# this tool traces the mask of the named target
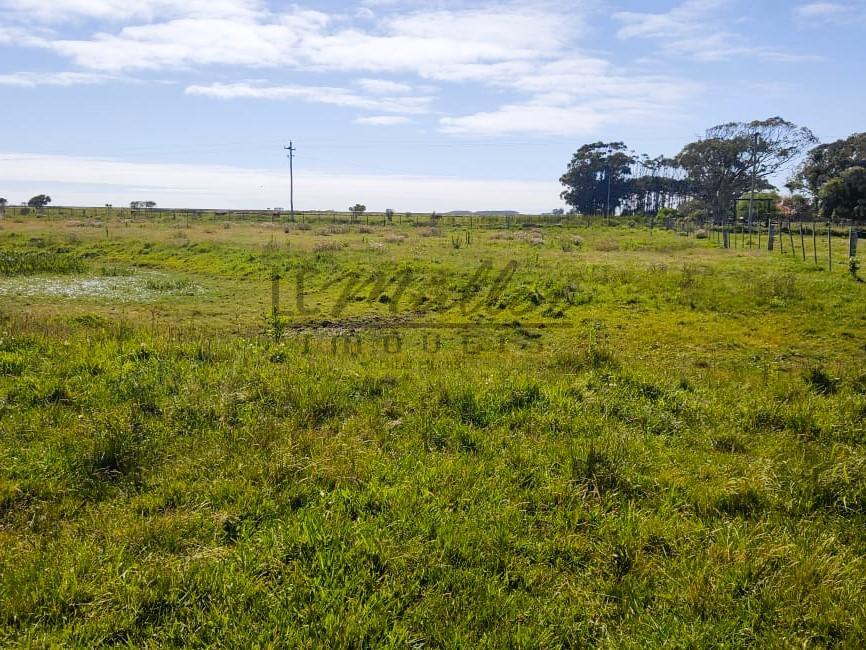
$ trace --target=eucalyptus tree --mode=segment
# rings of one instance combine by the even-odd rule
[[[717,221],[726,218],[737,198],[752,189],[761,190],[773,188],[768,179],[790,164],[818,141],[809,128],[798,126],[779,117],[749,122],[732,122],[712,127],[700,140],[686,145],[675,159],[686,171],[692,194],[708,203]]]
[[[847,138],[826,144],[822,144],[809,151],[804,162],[789,184],[788,189],[805,191],[814,197],[819,195],[821,188],[829,181],[840,176],[848,169],[854,167],[866,168],[866,133],[856,133]]]
[[[582,146],[576,151],[560,181],[565,188],[560,196],[569,206],[584,214],[594,214],[598,213],[613,214],[631,191],[629,180],[635,159],[624,143],[620,142],[605,143],[598,142]]]

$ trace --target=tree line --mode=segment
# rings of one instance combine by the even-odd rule
[[[866,133],[860,133],[829,144],[820,144],[811,130],[777,117],[749,122],[732,122],[711,127],[699,140],[686,144],[675,157],[652,157],[632,151],[622,142],[597,142],[581,146],[573,156],[560,180],[564,187],[561,197],[575,212],[592,215],[676,213],[694,220],[720,223],[739,219],[744,221],[758,214],[759,209],[783,209],[788,216],[802,219],[820,217],[827,219],[866,222]],[[802,159],[785,185],[791,195],[782,201],[769,180]]]

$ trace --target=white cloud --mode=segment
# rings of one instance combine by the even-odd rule
[[[35,29],[26,29],[21,27],[7,26],[0,24],[0,45],[16,46],[21,47],[46,47],[46,37],[48,34],[45,30]]]
[[[241,82],[229,84],[193,85],[185,89],[188,95],[208,96],[223,99],[256,99],[285,100],[298,99],[309,102],[391,113],[417,114],[427,112],[432,98],[428,97],[367,97],[353,93],[347,89],[334,87],[289,85],[277,86],[264,86]]]
[[[672,106],[656,105],[649,101],[635,102],[629,98],[614,96],[593,100],[582,99],[566,92],[553,92],[536,95],[530,102],[505,105],[496,110],[455,117],[444,117],[440,119],[440,130],[444,133],[458,135],[493,136],[520,133],[548,136],[589,136],[603,126],[611,124],[621,124],[652,120],[656,123],[681,117],[680,112]]]
[[[25,198],[46,191],[61,205],[97,205],[108,203],[119,205],[145,198],[167,207],[264,208],[286,204],[287,170],[252,169],[225,166],[136,163],[107,159],[8,153],[0,153],[0,174],[8,189]],[[538,212],[557,205],[560,188],[558,182],[498,181],[432,176],[386,175],[338,175],[295,169],[295,205],[300,209],[342,209],[360,200],[375,210],[390,207],[402,211],[444,212],[454,209],[512,209],[528,212]]]
[[[263,15],[265,11],[263,2],[259,0],[161,0],[0,0],[0,11],[5,11],[14,16],[24,17],[29,21],[39,21],[56,23],[73,20],[88,19],[117,22],[135,20],[151,21],[159,18],[190,17],[211,18],[215,17],[230,18],[248,18]]]
[[[306,73],[367,73],[355,82],[359,92],[344,88],[240,82],[189,85],[187,94],[225,99],[248,98],[316,102],[393,115],[415,114],[433,111],[432,91],[416,84],[376,78],[372,74],[413,75],[422,80],[476,85],[509,92],[509,100],[499,108],[445,117],[440,125],[443,132],[493,134],[520,131],[543,134],[587,134],[602,124],[622,122],[636,115],[669,114],[697,89],[697,85],[662,76],[637,76],[599,57],[580,54],[572,45],[585,29],[582,9],[556,10],[550,5],[492,5],[481,8],[392,12],[370,25],[351,24],[349,16],[332,16],[295,7],[279,13],[265,10],[259,0],[218,0],[211,9],[205,0],[196,0],[188,6],[166,0],[145,0],[135,12],[156,18],[151,23],[124,27],[114,33],[102,32],[85,39],[45,40],[43,44],[88,70],[107,73],[135,70],[185,69],[206,66],[238,66],[248,69],[302,70]],[[691,0],[669,15],[617,14],[625,24],[621,32],[636,37],[655,37],[667,29],[676,28],[681,43],[700,13],[721,5],[727,0]],[[56,7],[116,15],[123,13],[121,0],[60,0]],[[47,0],[0,0],[49,7]]]
[[[58,86],[91,85],[103,83],[115,78],[104,74],[72,72],[51,72],[47,73],[37,72],[17,72],[8,74],[0,74],[0,86],[11,86],[31,88],[39,86]]]
[[[847,3],[837,2],[813,2],[796,7],[794,11],[796,18],[806,24],[833,24],[853,21],[860,22],[866,20],[866,2],[851,2]]]
[[[637,12],[619,12],[614,14],[614,19],[623,24],[618,33],[620,39],[639,38],[675,39],[692,35],[699,29],[703,30],[705,20],[708,14],[715,10],[723,7],[727,4],[727,0],[689,0],[665,13],[657,14]]]
[[[537,103],[506,105],[494,111],[477,113],[459,117],[442,117],[440,123],[442,132],[452,134],[468,134],[480,136],[498,135],[521,132],[529,132],[545,135],[581,135],[591,133],[604,123],[604,117],[598,112],[588,107],[547,105]]]
[[[356,82],[366,93],[393,95],[406,94],[412,92],[412,88],[410,85],[387,80],[362,78]]]
[[[301,11],[281,18],[278,22],[264,23],[223,18],[184,18],[161,23],[126,27],[116,35],[98,33],[90,40],[56,40],[47,45],[55,51],[70,58],[77,64],[85,68],[110,71],[167,69],[219,64],[252,67],[292,66],[300,62],[303,35],[309,30],[318,30],[328,21],[328,17],[317,12]]]
[[[722,61],[737,57],[752,58],[776,62],[794,62],[816,59],[811,56],[792,53],[766,46],[754,45],[742,36],[724,28],[726,19],[720,15],[720,11],[730,5],[730,0],[687,0],[666,13],[617,12],[612,17],[622,25],[616,34],[621,40],[636,39],[648,39],[658,42],[660,49],[668,55],[689,57],[706,62]]]
[[[225,10],[205,12],[185,11],[148,24],[125,26],[118,33],[100,32],[87,39],[46,40],[44,44],[84,67],[98,70],[175,69],[198,65],[224,64],[257,67],[288,67],[301,65],[323,70],[360,71],[416,72],[426,67],[533,60],[553,56],[579,28],[579,21],[573,16],[534,10],[504,9],[422,12],[387,18],[367,31],[340,26],[344,23],[321,12],[297,9],[275,15],[240,6],[236,16]],[[150,11],[157,13],[156,0],[149,0]],[[48,6],[36,0],[15,0]]]
[[[371,116],[369,117],[361,117],[354,119],[355,123],[366,125],[379,126],[391,126],[405,124],[410,122],[409,118],[402,116]]]
[[[657,121],[679,116],[679,106],[701,89],[701,85],[663,76],[641,76],[628,74],[602,59],[573,55],[552,61],[537,63],[522,62],[513,65],[491,66],[485,70],[483,66],[460,66],[436,72],[439,76],[474,80],[524,93],[530,97],[527,101],[510,103],[492,111],[483,111],[464,116],[441,118],[440,123],[441,131],[451,134],[471,134],[489,136],[521,132],[542,135],[588,135],[604,125],[652,119]]]

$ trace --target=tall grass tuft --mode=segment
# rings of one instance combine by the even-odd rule
[[[27,251],[23,252],[0,252],[0,275],[12,276],[19,275],[29,275],[41,273],[67,274],[78,273],[85,271],[85,265],[81,258],[75,255],[67,253],[54,253],[46,251]]]

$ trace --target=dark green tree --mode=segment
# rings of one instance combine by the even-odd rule
[[[840,176],[843,172],[852,167],[866,167],[866,133],[858,133],[832,143],[819,145],[809,152],[804,162],[787,186],[792,189],[806,191],[812,196],[818,196],[823,186],[832,179]]]
[[[28,206],[37,209],[41,209],[48,205],[51,201],[51,197],[45,194],[41,194],[33,197],[28,201]]]
[[[630,192],[629,179],[634,158],[628,151],[626,145],[621,142],[607,143],[598,142],[584,145],[577,150],[560,181],[565,188],[560,197],[571,207],[584,214],[607,213],[613,214]]]
[[[675,160],[687,171],[690,188],[695,197],[703,200],[709,205],[716,219],[726,218],[733,206],[736,198],[751,190],[753,167],[757,181],[756,190],[773,189],[767,179],[797,158],[810,146],[818,140],[808,128],[798,126],[779,117],[745,123],[733,122],[713,127],[707,131],[704,138],[685,146]]]
[[[851,219],[863,222],[866,209],[866,167],[851,167],[822,185],[819,191],[822,216],[828,219],[834,217],[846,219]]]

